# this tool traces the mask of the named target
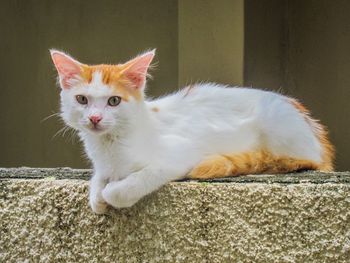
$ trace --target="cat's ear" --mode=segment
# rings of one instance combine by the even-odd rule
[[[82,64],[68,55],[62,52],[55,50],[50,50],[51,57],[56,68],[58,73],[61,86],[64,89],[69,89],[76,80],[78,80],[82,73]]]
[[[124,68],[121,72],[124,77],[130,82],[133,88],[139,89],[143,89],[145,85],[147,74],[147,72],[153,59],[155,55],[155,48],[154,50],[144,53],[129,61],[122,65]]]

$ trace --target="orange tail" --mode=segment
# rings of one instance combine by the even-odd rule
[[[205,179],[251,174],[258,174],[269,173],[273,174],[280,173],[286,173],[301,170],[317,170],[321,168],[318,164],[308,160],[297,159],[288,157],[277,157],[267,151],[262,150],[258,151],[250,152],[240,154],[228,155],[218,155],[204,161],[195,167],[190,173],[190,178],[199,179]]]

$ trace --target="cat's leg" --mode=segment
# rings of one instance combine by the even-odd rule
[[[102,191],[102,197],[106,202],[116,208],[130,207],[143,197],[158,189],[162,186],[171,181],[184,178],[190,170],[201,158],[201,157],[196,147],[193,147],[192,141],[177,135],[168,135],[160,138],[156,145],[148,155],[153,157],[147,160],[149,164],[139,171],[132,173],[122,180],[118,181],[109,182]]]
[[[143,197],[158,189],[163,185],[171,181],[178,179],[183,178],[188,171],[188,168],[179,169],[179,166],[175,169],[170,169],[171,166],[169,164],[168,168],[156,167],[147,167],[137,172],[131,174],[127,177],[120,181],[116,181],[108,183],[102,192],[103,199],[109,204],[116,208],[130,207]]]
[[[96,214],[101,214],[105,213],[108,205],[105,201],[102,196],[102,191],[106,185],[106,180],[102,179],[98,174],[94,174],[90,181],[89,198],[89,202],[92,209]]]

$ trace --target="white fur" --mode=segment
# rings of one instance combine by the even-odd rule
[[[79,131],[80,136],[84,143],[87,154],[93,163],[94,173],[90,186],[90,204],[95,213],[103,213],[106,207],[106,203],[118,208],[131,206],[143,197],[170,181],[182,178],[202,160],[216,154],[237,153],[262,148],[268,149],[272,153],[320,162],[321,158],[321,146],[310,127],[298,111],[288,102],[286,97],[275,93],[247,88],[228,87],[215,84],[198,84],[190,90],[186,89],[154,101],[137,101],[132,99],[115,107],[106,107],[108,97],[114,95],[112,89],[102,84],[101,74],[95,73],[91,84],[81,84],[69,89],[61,89],[62,116],[66,123]],[[105,130],[98,133],[91,131],[88,116],[97,113],[104,116],[100,126]],[[88,96],[89,105],[79,105],[74,97],[78,94]],[[152,110],[155,106],[159,111]]]

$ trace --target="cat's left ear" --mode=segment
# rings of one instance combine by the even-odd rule
[[[154,50],[144,53],[129,61],[122,65],[126,68],[121,71],[121,72],[124,77],[132,84],[133,88],[138,89],[142,89],[146,86],[145,85],[147,74],[147,72],[153,59],[155,55],[155,48]]]

